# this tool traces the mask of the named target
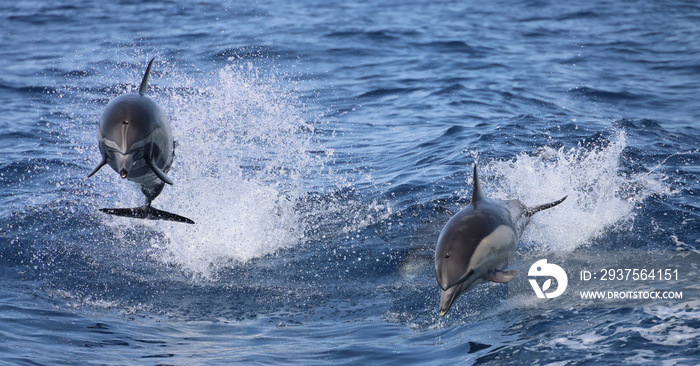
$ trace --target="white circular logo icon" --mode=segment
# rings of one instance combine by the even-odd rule
[[[552,284],[552,279],[550,278],[545,281],[540,288],[536,279],[528,279],[538,298],[554,298],[560,296],[566,289],[568,282],[568,277],[565,271],[559,266],[555,264],[547,263],[547,259],[541,259],[534,263],[530,268],[528,272],[528,276],[541,277],[552,277],[556,279],[557,285],[556,290],[548,292]]]

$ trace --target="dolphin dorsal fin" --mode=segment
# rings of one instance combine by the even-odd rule
[[[478,177],[476,164],[474,165],[473,182],[472,203],[472,204],[476,202],[485,198],[486,198],[483,191],[481,187],[480,181]]]
[[[139,94],[142,96],[146,95],[148,91],[148,84],[149,76],[153,62],[154,62],[155,58],[152,58],[150,61],[146,70],[139,89]]]

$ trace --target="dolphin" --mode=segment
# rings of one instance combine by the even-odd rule
[[[174,158],[174,144],[169,121],[164,112],[152,99],[147,96],[149,76],[155,57],[149,63],[141,83],[138,94],[134,93],[119,96],[108,103],[101,116],[98,129],[98,142],[102,160],[88,176],[92,176],[105,165],[108,165],[124,179],[140,184],[142,193],[146,196],[145,205],[135,208],[103,208],[99,210],[112,215],[155,220],[166,220],[194,224],[191,219],[151,207],[151,203],[162,191],[166,183],[172,186],[173,182],[167,175]]]
[[[506,283],[512,280],[517,272],[513,270],[504,270],[508,259],[508,252],[516,249],[519,239],[530,219],[536,212],[553,207],[564,201],[566,197],[556,201],[531,208],[527,207],[517,200],[503,201],[486,197],[481,187],[475,164],[473,176],[472,202],[456,214],[446,223],[439,236],[434,256],[437,281],[441,289],[441,296],[439,308],[440,316],[444,316],[458,297],[484,281]]]

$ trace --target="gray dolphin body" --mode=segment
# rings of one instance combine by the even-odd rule
[[[172,185],[172,180],[166,175],[172,164],[174,156],[174,143],[169,122],[163,110],[150,98],[146,95],[148,88],[148,79],[154,59],[149,62],[138,93],[122,95],[109,102],[101,116],[98,130],[99,146],[103,161],[87,176],[91,176],[107,164],[123,178],[140,184],[142,193],[146,196],[146,202],[144,206],[136,208],[104,208],[99,210],[113,215],[158,220],[167,220],[193,224],[195,222],[187,218],[151,207],[151,203],[162,191],[166,183]]]
[[[450,219],[442,230],[438,239],[434,258],[438,284],[442,290],[439,309],[440,315],[445,315],[459,295],[470,290],[483,281],[490,281],[504,283],[511,281],[517,272],[502,270],[507,265],[508,251],[516,249],[520,236],[534,213],[554,206],[564,201],[565,197],[557,201],[532,208],[528,208],[517,200],[504,201],[487,198],[482,191],[475,166],[472,202],[465,208],[461,210]]]

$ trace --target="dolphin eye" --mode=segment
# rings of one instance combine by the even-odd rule
[[[452,253],[448,252],[445,254],[445,258],[449,258],[451,254]]]

